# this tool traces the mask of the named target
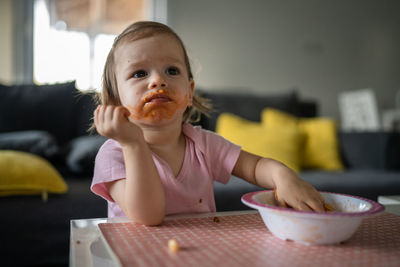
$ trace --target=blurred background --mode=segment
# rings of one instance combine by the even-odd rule
[[[313,0],[300,1],[294,0],[251,0],[247,1],[235,0],[68,0],[0,0],[0,35],[2,39],[0,46],[0,83],[7,84],[32,83],[43,84],[76,80],[78,88],[82,90],[99,88],[104,60],[115,36],[128,24],[137,20],[155,20],[168,24],[181,36],[190,55],[197,88],[213,91],[239,91],[253,93],[276,93],[296,89],[302,97],[317,99],[319,106],[319,114],[341,120],[339,100],[341,94],[368,88],[377,118],[378,127],[383,127],[384,116],[391,128],[399,120],[400,100],[400,2],[396,0],[341,0],[335,1]]]

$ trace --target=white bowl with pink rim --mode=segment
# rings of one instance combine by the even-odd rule
[[[348,240],[356,231],[364,218],[376,215],[386,210],[382,205],[374,201],[360,197],[342,194],[325,192],[320,192],[326,203],[333,207],[335,211],[329,212],[298,211],[293,209],[278,206],[274,196],[274,190],[266,190],[248,193],[242,196],[242,201],[245,205],[258,210],[265,224],[272,234],[281,239],[294,241],[308,245],[321,245],[336,244]]]

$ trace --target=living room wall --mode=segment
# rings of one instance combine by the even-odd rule
[[[394,107],[394,95],[400,88],[400,17],[397,13],[400,9],[400,2],[395,0],[347,0],[333,1],[311,0],[304,1],[290,0],[253,0],[249,1],[233,0],[201,0],[168,0],[168,24],[174,28],[185,42],[193,63],[195,78],[198,86],[210,90],[245,90],[257,92],[275,92],[284,91],[295,87],[299,89],[302,97],[319,99],[321,115],[333,117],[339,119],[339,111],[337,102],[338,92],[374,87],[380,111]]]
[[[0,36],[1,40],[0,45],[0,59],[1,57],[0,66],[0,82],[5,83],[11,83],[14,81],[14,77],[13,68],[14,68],[13,61],[13,35],[12,31],[13,27],[12,28],[13,23],[12,8],[12,0],[0,0]]]
[[[197,86],[209,90],[245,90],[253,92],[276,92],[285,91],[295,87],[299,89],[302,97],[319,99],[321,115],[339,118],[337,99],[339,92],[366,88],[375,88],[379,111],[394,108],[394,97],[400,86],[400,17],[397,12],[400,8],[400,0],[343,0],[335,1],[313,0],[302,1],[290,0],[252,0],[248,1],[234,0],[168,0],[168,22],[180,35],[188,48],[193,64]],[[0,35],[2,39],[0,46],[0,82],[11,83],[17,79],[14,65],[13,0],[0,0]]]

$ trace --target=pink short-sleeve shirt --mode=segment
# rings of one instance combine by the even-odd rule
[[[183,131],[186,141],[185,158],[179,173],[175,178],[169,166],[164,160],[153,153],[152,156],[164,187],[166,202],[166,214],[204,212],[216,212],[214,196],[213,183],[215,181],[223,183],[228,183],[232,171],[240,153],[241,148],[213,132],[185,123],[183,126]],[[126,178],[124,159],[121,146],[116,140],[108,139],[100,149],[96,157],[94,172],[91,189],[94,193],[102,197],[108,201],[108,217],[114,217],[125,216],[124,212],[112,198],[109,193],[104,183]]]

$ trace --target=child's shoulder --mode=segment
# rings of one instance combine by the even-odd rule
[[[196,139],[205,137],[211,135],[216,135],[216,133],[202,128],[201,126],[193,126],[193,125],[188,123],[184,123],[182,128],[185,135],[191,138],[195,138]]]
[[[102,153],[110,151],[121,150],[122,153],[122,149],[121,146],[116,140],[112,139],[107,139],[102,145],[99,150],[99,153]]]
[[[212,146],[216,144],[226,143],[229,142],[221,136],[214,132],[206,129],[204,129],[200,126],[194,126],[186,122],[183,126],[183,131],[184,135],[191,139],[195,143],[198,145],[201,150],[205,150],[205,148]]]
[[[107,162],[123,161],[123,154],[121,145],[116,141],[112,139],[107,139],[99,149],[96,156],[96,161],[97,163],[102,162],[102,163]]]

